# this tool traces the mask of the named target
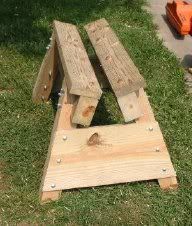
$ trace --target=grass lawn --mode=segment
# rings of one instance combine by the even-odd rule
[[[175,56],[166,49],[158,38],[150,15],[141,8],[145,3],[141,0],[57,0],[53,1],[47,0],[35,0],[31,1],[17,0],[2,0],[0,7],[0,225],[14,225],[18,223],[28,223],[44,225],[158,225],[192,225],[192,100],[185,94],[183,78],[183,72]],[[54,19],[76,24],[81,32],[82,37],[90,56],[95,55],[83,27],[87,23],[102,17],[106,18],[116,32],[147,82],[147,92],[156,117],[160,124],[178,176],[180,186],[177,191],[163,192],[159,187],[156,181],[144,182],[84,189],[63,192],[60,200],[41,206],[38,199],[38,191],[49,142],[52,127],[54,119],[54,111],[51,103],[39,105],[33,105],[31,98],[32,91],[42,59],[43,59],[52,29],[51,24]],[[122,122],[122,118],[114,98],[110,91],[105,91],[93,122],[95,124],[109,124]],[[103,104],[108,111],[103,111]]]

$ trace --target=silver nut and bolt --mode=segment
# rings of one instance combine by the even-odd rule
[[[55,184],[51,184],[51,188],[55,188],[57,186]]]
[[[57,163],[61,163],[61,159],[57,159]]]

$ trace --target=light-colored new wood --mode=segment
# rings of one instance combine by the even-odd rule
[[[174,175],[174,177],[162,178],[158,179],[158,182],[161,188],[161,189],[165,190],[172,189],[176,189],[178,188],[178,184],[177,179]]]
[[[118,183],[169,177],[175,176],[175,172],[172,166],[158,123],[141,123],[125,125],[120,125],[93,127],[82,129],[58,131],[56,134],[52,148],[52,153],[43,188],[44,191],[48,191],[73,188],[95,186]],[[57,159],[62,160],[58,165]],[[62,137],[67,137],[67,139],[63,141]],[[56,184],[54,188],[51,187],[52,184]],[[161,151],[156,151],[158,147]],[[152,127],[153,131],[148,130]]]
[[[88,97],[80,96],[73,115],[72,118],[72,122],[76,124],[80,124],[84,126],[88,126],[90,125],[94,114],[98,103],[98,100],[93,98]]]
[[[75,25],[60,22],[58,21],[54,21],[54,29],[56,37],[56,41],[58,46],[59,52],[60,57],[66,79],[68,89],[70,94],[82,96],[92,97],[96,99],[99,99],[102,93],[94,72],[83,44],[77,29]]]
[[[117,97],[124,96],[145,86],[145,83],[143,78],[140,74],[138,70],[131,59],[116,35],[110,27],[108,23],[105,19],[101,19],[84,26],[92,43],[98,57],[101,63],[111,85]]]
[[[61,108],[58,108],[55,119],[54,124],[52,131],[50,143],[47,156],[46,163],[45,163],[43,175],[40,190],[40,199],[42,203],[51,200],[55,200],[59,199],[62,189],[58,189],[55,191],[46,192],[43,188],[44,186],[44,182],[47,176],[47,172],[49,171],[49,166],[51,159],[53,145],[55,138],[56,132],[63,129],[68,130],[73,129],[77,126],[71,122],[71,116],[73,109],[73,104],[71,101],[70,94],[69,96],[66,86],[65,81],[64,79],[62,87],[65,91],[65,93],[59,98],[59,102],[58,102],[61,106]]]
[[[42,102],[43,101],[47,101],[51,92],[54,80],[56,76],[57,70],[57,58],[56,45],[54,33],[52,35],[52,39],[50,45],[51,45],[49,51],[48,49],[41,65],[39,73],[33,90],[33,94],[32,96],[33,102],[38,103]]]
[[[141,107],[143,114],[143,116],[136,120],[136,123],[150,122],[154,122],[156,121],[150,104],[148,99],[147,95],[143,89],[141,88],[138,93],[138,97],[139,103]],[[160,178],[159,177],[158,182],[161,188],[165,190],[168,189],[176,189],[178,186],[178,184],[176,176],[172,177]],[[161,147],[158,147],[157,145],[158,150],[161,151]]]

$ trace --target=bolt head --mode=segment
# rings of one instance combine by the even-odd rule
[[[58,109],[61,108],[62,105],[61,104],[57,104],[57,107]]]
[[[57,186],[54,184],[55,183],[51,184],[51,188],[55,188]]]
[[[57,159],[57,163],[61,163],[61,159]]]
[[[149,131],[153,131],[153,127],[149,127],[148,129]]]
[[[165,168],[163,168],[162,171],[165,172],[168,170]]]
[[[158,148],[157,146],[155,149],[156,152],[159,152],[160,150],[159,146]]]
[[[49,71],[49,78],[53,77],[52,76],[52,71]]]
[[[66,139],[67,141],[67,136],[65,134],[63,137],[64,142]]]
[[[60,93],[63,94],[65,93],[63,92],[65,92],[63,88],[61,88]]]

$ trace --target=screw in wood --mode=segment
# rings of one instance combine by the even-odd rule
[[[162,171],[165,172],[168,170],[165,168],[163,168]]]
[[[61,159],[57,159],[57,162],[58,164],[61,163]]]
[[[153,127],[149,127],[148,129],[149,131],[153,131]]]
[[[63,137],[64,142],[65,141],[67,140],[67,136],[65,134]]]
[[[160,148],[158,147],[156,147],[155,150],[156,152],[160,152]]]
[[[51,188],[55,188],[57,186],[55,184],[51,184]]]
[[[57,104],[57,107],[58,109],[61,108],[62,105],[61,104]]]
[[[47,86],[45,84],[44,86],[44,90],[46,91],[47,90]]]

